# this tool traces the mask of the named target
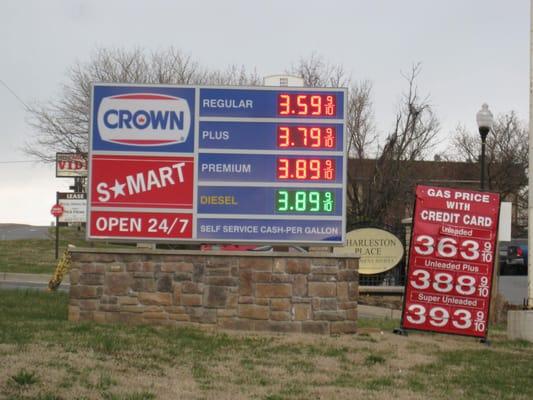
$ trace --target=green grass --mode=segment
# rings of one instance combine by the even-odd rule
[[[369,318],[360,318],[358,321],[358,326],[363,329],[368,328],[376,330],[377,329],[386,332],[392,332],[396,328],[400,328],[400,320],[396,319]]]
[[[386,361],[384,357],[380,355],[374,354],[369,354],[365,359],[365,364],[368,365],[382,364]]]
[[[415,386],[420,390],[431,387],[432,390],[449,392],[451,398],[485,399],[489,398],[508,399],[533,397],[533,389],[531,385],[533,377],[533,351],[523,352],[517,351],[507,352],[495,351],[491,349],[438,352],[438,361],[422,368],[417,369],[416,374],[410,378]],[[435,375],[440,375],[443,379],[435,379]]]
[[[495,336],[491,347],[485,347],[473,339],[413,333],[407,337],[392,336],[390,332],[380,333],[389,323],[379,320],[365,320],[364,324],[370,332],[352,336],[328,337],[312,336],[295,341],[291,335],[271,335],[211,333],[197,329],[147,326],[126,326],[118,324],[72,323],[67,322],[67,294],[17,290],[0,290],[0,360],[4,357],[29,361],[10,370],[8,363],[0,363],[0,398],[15,399],[70,399],[137,400],[167,398],[154,383],[162,379],[170,380],[177,385],[186,380],[195,391],[189,398],[213,398],[219,393],[240,393],[245,397],[262,399],[349,398],[365,395],[374,399],[397,397],[401,398],[464,399],[524,399],[533,398],[533,344],[522,341],[507,341],[502,333]],[[34,359],[32,353],[41,351]]]
[[[12,381],[16,384],[20,386],[26,386],[35,384],[38,380],[38,379],[35,372],[26,371],[25,369],[21,369],[18,373],[12,376],[11,377]]]
[[[0,272],[29,273],[52,274],[57,264],[55,257],[55,228],[49,228],[48,239],[36,239],[4,240],[0,241]],[[67,248],[68,244],[87,247],[107,247],[114,246],[103,242],[91,243],[85,241],[85,231],[72,227],[60,227],[59,256]]]

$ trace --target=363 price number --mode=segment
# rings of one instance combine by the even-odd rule
[[[450,237],[443,237],[436,239],[428,235],[419,235],[414,240],[414,251],[418,254],[424,256],[434,256],[444,258],[455,258],[459,256],[464,260],[473,261],[492,262],[493,258],[492,251],[493,248],[491,242],[484,242],[481,249],[480,242],[470,239],[460,240]]]
[[[451,312],[446,308],[438,306],[430,307],[420,304],[410,304],[407,309],[406,318],[409,323],[415,325],[424,325],[428,323],[432,326],[438,328],[452,327],[461,330],[465,330],[473,328],[475,332],[484,332],[486,327],[485,315],[485,311],[475,311],[474,319],[471,311],[464,309],[456,309]]]
[[[436,292],[446,294],[456,294],[466,296],[470,296],[475,295],[481,297],[487,298],[490,292],[489,287],[489,282],[488,277],[484,276],[478,278],[471,275],[465,275],[453,274],[445,272],[440,272],[430,271],[423,269],[415,269],[410,276],[410,286],[418,290],[426,290],[431,288]]]

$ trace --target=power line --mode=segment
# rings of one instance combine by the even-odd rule
[[[2,79],[0,79],[0,83],[2,83],[11,94],[22,104],[27,111],[30,111],[30,107],[11,89]]]
[[[0,161],[0,164],[6,164],[23,163],[31,163],[38,162],[35,160],[14,160],[10,161]]]

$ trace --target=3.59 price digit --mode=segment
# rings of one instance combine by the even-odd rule
[[[335,95],[321,94],[284,93],[278,95],[278,100],[277,104],[278,108],[278,114],[281,116],[336,116],[337,99]]]

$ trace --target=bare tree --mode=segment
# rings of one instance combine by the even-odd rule
[[[63,85],[62,94],[59,100],[36,106],[30,109],[30,123],[37,133],[31,142],[27,143],[24,149],[26,153],[44,162],[55,161],[55,152],[86,152],[88,147],[89,117],[91,82],[109,82],[171,84],[257,84],[260,80],[256,72],[248,73],[243,67],[231,66],[221,71],[209,71],[202,67],[189,56],[174,48],[149,54],[141,49],[126,50],[120,49],[98,49],[88,63],[76,63],[69,71],[67,83]]]
[[[255,70],[252,72],[248,72],[244,66],[239,66],[233,65],[222,71],[214,71],[208,74],[204,83],[214,85],[232,85],[237,86],[258,85],[262,85],[262,79]]]
[[[486,160],[488,189],[499,193],[503,198],[513,202],[518,209],[519,214],[524,213],[527,208],[527,193],[526,189],[528,184],[527,173],[529,160],[528,155],[528,130],[524,123],[520,121],[515,112],[511,112],[497,116],[491,131],[486,140]],[[478,132],[469,132],[464,126],[457,126],[448,154],[455,154],[454,159],[472,163],[478,163],[481,149],[481,141]],[[525,225],[525,219],[518,225]],[[520,229],[520,226],[515,226],[515,229]]]
[[[342,66],[338,65],[334,65],[326,62],[323,57],[316,54],[313,54],[307,58],[301,58],[297,64],[292,66],[288,73],[303,78],[305,86],[312,87],[347,87],[350,85],[351,79]]]
[[[377,135],[375,127],[371,96],[372,84],[368,81],[364,81],[358,84],[350,84],[348,93],[347,116],[348,150],[348,154],[350,158],[364,159],[368,156],[369,146],[377,141]]]
[[[528,168],[528,129],[518,118],[515,111],[504,114],[500,115],[495,119],[491,132],[486,139],[486,160],[489,190],[499,191],[503,197],[516,193],[518,188],[527,185],[527,177],[525,172]],[[463,126],[459,126],[454,135],[449,153],[455,155],[455,159],[478,164],[481,150],[481,141],[478,133],[468,132]]]
[[[304,81],[305,86],[312,87],[344,87],[348,88],[347,110],[347,129],[348,151],[349,156],[353,158],[364,158],[367,154],[369,146],[377,140],[377,135],[375,129],[371,95],[372,87],[370,81],[353,82],[349,75],[342,66],[327,63],[322,57],[312,53],[310,57],[300,59],[298,63],[291,68],[287,73],[302,77]]]
[[[349,170],[349,181],[351,185],[349,192],[349,223],[355,224],[360,222],[386,224],[394,225],[399,223],[405,207],[410,202],[402,200],[411,195],[414,183],[414,161],[422,160],[433,146],[439,130],[439,123],[432,110],[428,97],[421,98],[416,84],[416,80],[420,72],[420,64],[413,66],[409,74],[404,76],[408,86],[399,106],[392,131],[378,150],[378,154],[369,175],[372,177],[368,180],[359,174],[357,164]]]
[[[60,99],[31,109],[31,122],[37,133],[33,142],[27,144],[26,152],[43,161],[53,161],[55,152],[64,151],[71,152],[87,152],[91,82],[113,82],[167,84],[206,84],[257,85],[262,81],[255,71],[251,73],[241,66],[231,66],[223,70],[209,70],[202,67],[189,56],[176,49],[172,48],[167,50],[149,54],[143,50],[100,49],[87,63],[77,63],[70,71]],[[352,222],[363,219],[383,223],[398,215],[398,197],[411,190],[411,161],[422,159],[430,149],[439,127],[428,100],[419,96],[416,81],[421,65],[415,65],[406,77],[408,86],[399,106],[392,130],[382,145],[377,147],[377,158],[373,160],[370,172],[362,176],[357,168],[350,168],[349,214]],[[288,72],[301,76],[308,87],[348,87],[347,116],[348,153],[353,162],[368,161],[369,147],[377,142],[372,103],[372,86],[369,81],[353,82],[342,66],[327,63],[319,56],[313,55],[306,59],[302,59]]]

